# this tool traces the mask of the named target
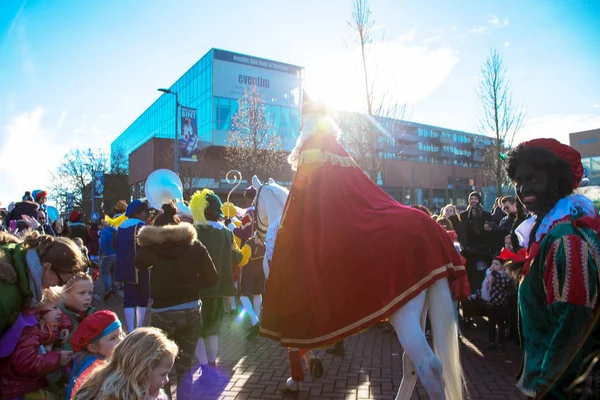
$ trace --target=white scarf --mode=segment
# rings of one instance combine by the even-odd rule
[[[489,302],[491,298],[490,299],[492,285],[494,281],[494,278],[492,274],[492,269],[491,267],[486,270],[486,277],[482,284],[481,292],[481,296],[484,301]]]

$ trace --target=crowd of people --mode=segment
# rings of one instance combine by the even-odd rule
[[[261,246],[253,237],[255,207],[251,206],[232,218],[215,192],[207,189],[196,192],[189,201],[190,215],[181,215],[172,203],[163,204],[161,210],[152,209],[146,201],[117,202],[111,215],[84,223],[84,216],[76,210],[69,214],[67,224],[59,217],[48,217],[47,191],[26,192],[22,200],[3,210],[0,248],[0,400],[51,398],[82,399],[163,399],[172,394],[162,391],[174,366],[179,398],[191,398],[192,386],[190,371],[194,362],[207,373],[216,366],[222,320],[238,295],[251,323],[249,338],[257,336],[265,278],[260,262],[246,269],[245,278],[240,280],[239,266],[247,264],[239,245]],[[412,206],[428,214],[443,227],[466,263],[475,254],[484,253],[489,256],[477,283],[465,275],[449,281],[457,315],[460,304],[465,317],[477,302],[482,302],[489,323],[489,346],[505,352],[507,324],[510,334],[516,335],[520,324],[510,319],[517,313],[516,293],[518,289],[524,362],[517,386],[528,397],[564,398],[585,392],[575,381],[583,365],[593,369],[586,355],[598,353],[598,304],[600,245],[597,211],[586,197],[572,194],[581,179],[581,160],[573,149],[546,138],[518,145],[509,155],[506,171],[515,184],[517,198],[509,195],[497,199],[491,212],[483,210],[481,193],[470,193],[466,210],[460,213],[451,203],[434,216],[424,206]],[[125,320],[122,324],[115,312],[94,308],[114,295],[122,302]],[[250,202],[256,197],[256,189],[249,187],[245,195]],[[146,322],[146,309],[152,314]]]

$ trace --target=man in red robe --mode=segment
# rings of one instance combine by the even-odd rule
[[[303,109],[303,132],[288,160],[297,171],[283,214],[276,242],[264,299],[260,335],[279,341],[282,346],[297,348],[318,348],[331,345],[346,337],[368,328],[389,316],[437,280],[465,275],[463,263],[446,232],[427,215],[418,210],[400,205],[369,179],[337,141],[340,134],[339,128],[321,109],[305,101]]]

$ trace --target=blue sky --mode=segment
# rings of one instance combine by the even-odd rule
[[[305,66],[307,92],[335,107],[360,108],[361,81],[357,54],[347,22],[351,11],[351,0],[289,2],[228,0],[212,1],[107,0],[101,1],[57,0],[6,0],[0,3],[0,192],[0,199],[5,205],[26,191],[44,187],[48,181],[48,171],[56,167],[64,153],[71,147],[105,148],[159,95],[155,88],[169,86],[210,48],[215,47]],[[423,1],[371,0],[377,40],[371,51],[372,65],[377,65],[375,86],[399,103],[408,103],[409,120],[477,133],[479,108],[477,96],[480,68],[492,45],[499,50],[508,67],[515,99],[527,108],[527,118],[517,140],[550,135],[568,143],[568,133],[600,126],[600,1],[555,0],[501,1]]]

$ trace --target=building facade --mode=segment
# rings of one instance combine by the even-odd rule
[[[382,161],[378,184],[395,199],[404,204],[422,204],[433,210],[437,210],[449,203],[466,207],[468,194],[475,190],[481,191],[483,180],[483,172],[484,150],[491,145],[490,139],[484,136],[407,121],[381,118],[377,121],[382,134],[377,144],[377,148]],[[356,115],[349,113],[339,113],[337,117],[343,132],[352,130],[351,124],[355,123]]]
[[[574,148],[580,152],[585,170],[585,175],[590,181],[590,185],[600,185],[600,128],[592,130],[573,133],[569,134],[570,142],[570,146]]]
[[[129,164],[129,185],[131,198],[144,197],[144,183],[150,173],[159,168],[174,169],[176,148],[179,154],[178,169],[186,194],[203,187],[209,187],[222,195],[232,188],[225,180],[226,171],[237,167],[227,163],[223,154],[224,146],[228,145],[228,133],[240,99],[249,86],[255,86],[262,96],[267,113],[280,139],[281,147],[275,151],[289,152],[294,146],[300,131],[301,107],[304,69],[298,66],[217,49],[212,49],[179,79],[143,113],[111,144],[111,152],[124,155]],[[481,188],[482,176],[483,149],[490,144],[489,139],[478,135],[405,121],[380,118],[379,122],[384,134],[378,144],[378,151],[383,161],[378,184],[394,198],[404,204],[423,204],[435,210],[450,202],[460,205],[466,205],[468,193]],[[287,163],[272,174],[273,179],[284,185],[290,185],[294,177]],[[356,115],[352,113],[337,113],[342,131],[348,130]],[[175,131],[179,132],[175,146]]]

